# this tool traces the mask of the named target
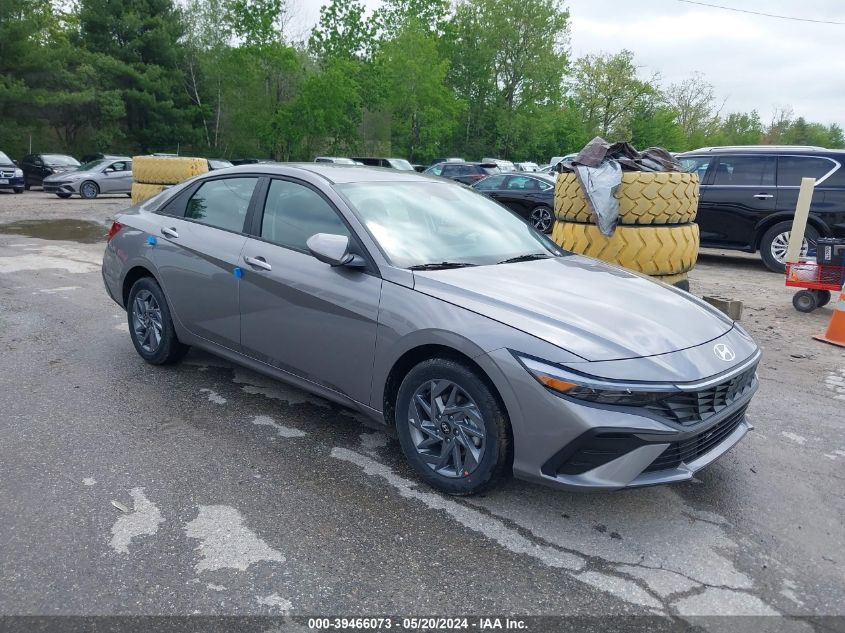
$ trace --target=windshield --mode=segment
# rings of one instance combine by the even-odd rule
[[[462,186],[448,183],[410,181],[406,182],[371,182],[340,185],[336,187],[368,230],[392,264],[401,268],[443,263],[492,264],[523,255],[538,254],[551,256],[561,254],[554,244],[508,210],[484,196]]]
[[[0,153],[0,164],[13,164],[13,162],[5,153],[1,152]]]
[[[389,159],[390,166],[398,170],[414,171],[413,167],[407,160],[401,159]]]
[[[46,154],[41,157],[47,165],[64,166],[79,166],[80,164],[77,160],[70,156]]]
[[[111,161],[106,161],[104,158],[99,160],[95,160],[84,164],[77,168],[77,171],[90,171],[102,166],[106,163]]]

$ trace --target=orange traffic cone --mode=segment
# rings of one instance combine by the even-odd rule
[[[845,287],[844,285],[838,301],[834,307],[834,311],[826,333],[822,336],[814,336],[813,338],[818,340],[842,347],[845,347]]]

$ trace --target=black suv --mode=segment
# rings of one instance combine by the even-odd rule
[[[494,163],[458,162],[449,161],[435,164],[425,170],[425,174],[433,175],[451,179],[462,183],[470,185],[488,176],[500,173],[498,165]]]
[[[25,187],[28,191],[32,186],[42,186],[44,177],[52,175],[74,170],[81,165],[76,159],[70,156],[59,154],[35,154],[25,156],[20,162],[20,167],[23,171]]]
[[[686,170],[699,175],[701,185],[697,222],[700,228],[702,246],[754,252],[759,249],[763,262],[771,271],[784,272],[784,260],[800,185],[802,177],[815,177],[816,181],[802,254],[813,248],[819,236],[845,238],[845,151],[806,146],[736,146],[704,148],[680,154],[678,158]]]

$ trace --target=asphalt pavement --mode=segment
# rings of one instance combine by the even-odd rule
[[[743,322],[764,349],[760,389],[748,413],[756,429],[730,453],[685,484],[605,494],[573,494],[515,481],[477,498],[448,498],[419,483],[405,464],[396,440],[350,411],[204,353],[192,351],[179,366],[153,368],[142,361],[130,343],[125,312],[105,295],[99,269],[109,217],[128,205],[126,197],[63,201],[37,191],[18,196],[0,193],[0,615],[228,614],[371,615],[375,614],[668,615],[680,621],[703,615],[845,616],[845,351],[809,340],[831,317],[828,307],[806,316],[792,310],[789,290],[754,257],[708,252],[692,275],[692,292],[719,294],[746,301]],[[773,630],[830,630],[843,622],[769,618]]]

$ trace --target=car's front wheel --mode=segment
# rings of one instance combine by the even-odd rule
[[[456,495],[472,495],[495,484],[510,467],[512,442],[507,414],[487,383],[471,368],[452,359],[436,358],[424,361],[413,368],[404,379],[399,389],[395,412],[397,431],[404,454],[418,475],[431,486],[446,493]]]
[[[24,192],[24,188],[22,187],[18,187],[20,188],[14,188],[14,193],[17,194],[23,194]]]
[[[534,228],[543,233],[548,233],[551,231],[554,220],[554,216],[551,208],[542,205],[534,208],[530,214],[529,219]]]
[[[144,277],[135,282],[130,291],[127,305],[128,323],[132,341],[139,355],[150,364],[171,364],[180,360],[190,348],[178,340],[172,321],[169,307],[163,292],[157,282],[152,277]]]
[[[89,181],[85,181],[79,188],[79,192],[82,198],[87,199],[92,199],[96,198],[99,193],[99,188],[95,182]]]
[[[785,273],[785,260],[792,226],[792,222],[779,222],[766,231],[760,242],[760,254],[765,265],[774,272]],[[801,250],[801,257],[806,256],[810,248],[815,246],[820,236],[818,231],[813,227],[807,224]]]

